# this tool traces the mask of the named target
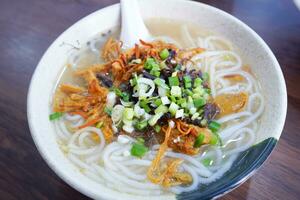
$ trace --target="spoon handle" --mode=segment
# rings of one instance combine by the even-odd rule
[[[130,48],[134,46],[134,44],[139,43],[139,39],[147,40],[151,37],[150,36],[149,32],[144,23],[139,9],[137,0],[122,0],[120,1],[121,5],[121,12],[122,22],[120,39],[123,43],[123,47],[128,48]]]

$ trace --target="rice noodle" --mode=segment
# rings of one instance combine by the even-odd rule
[[[182,37],[185,42],[187,45],[188,46],[191,48],[192,47],[196,47],[195,41],[193,39],[188,30],[188,27],[185,25],[183,25],[181,31]]]

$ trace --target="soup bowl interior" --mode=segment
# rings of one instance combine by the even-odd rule
[[[260,120],[261,124],[257,134],[256,145],[241,154],[234,163],[229,171],[218,181],[207,185],[200,186],[198,190],[188,193],[184,193],[177,196],[168,193],[160,198],[171,199],[177,198],[188,199],[201,198],[205,199],[219,196],[231,190],[247,179],[268,157],[278,140],[282,131],[286,115],[287,103],[286,87],[280,67],[272,52],[262,39],[251,29],[243,23],[225,12],[204,4],[179,0],[152,1],[140,1],[139,5],[144,19],[148,19],[154,17],[158,17],[191,22],[224,37],[233,42],[243,56],[247,58],[247,62],[260,83],[266,104],[264,112]],[[136,196],[117,192],[95,182],[82,174],[65,156],[58,146],[54,127],[48,117],[51,112],[51,100],[56,85],[70,52],[70,46],[61,44],[67,43],[75,46],[86,43],[89,39],[98,33],[120,25],[120,5],[116,4],[93,13],[82,19],[68,29],[57,38],[48,49],[40,61],[33,75],[28,95],[28,120],[32,136],[39,151],[47,163],[61,178],[75,189],[92,198],[99,199],[151,199],[151,196]]]

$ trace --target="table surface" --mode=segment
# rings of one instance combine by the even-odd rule
[[[25,199],[89,199],[62,181],[46,164],[39,154],[31,137],[27,122],[26,111],[26,98],[30,79],[39,60],[47,48],[60,33],[81,18],[92,12],[119,1],[115,0],[13,0],[0,0],[0,7],[0,136],[0,199]],[[300,199],[300,88],[300,12],[291,0],[230,0],[205,0],[204,2],[228,12],[245,22],[259,34],[271,48],[280,63],[286,80],[288,92],[288,112],[285,127],[279,143],[270,157],[256,174],[238,188],[221,198],[225,200],[234,199],[289,199]]]

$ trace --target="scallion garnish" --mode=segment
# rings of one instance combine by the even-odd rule
[[[49,119],[50,121],[55,120],[60,118],[63,114],[62,112],[55,112],[49,115]]]
[[[182,93],[181,92],[181,88],[178,86],[172,86],[171,89],[171,95],[175,97],[181,97]]]
[[[154,126],[161,117],[162,117],[163,113],[157,112],[155,115],[150,118],[148,122],[150,126]]]
[[[139,106],[145,110],[145,112],[149,113],[151,110],[152,109],[148,106],[148,102],[145,100],[141,100],[139,104]]]
[[[135,72],[133,75],[133,77],[134,78],[130,79],[130,85],[133,86],[137,85],[137,76]]]
[[[156,106],[160,106],[162,104],[162,100],[159,98],[160,99],[156,99],[154,102],[154,103]]]
[[[211,158],[206,158],[202,160],[202,164],[207,167],[211,165],[212,165],[213,161]]]
[[[112,113],[112,108],[106,107],[104,108],[104,112],[108,114],[110,117]]]
[[[128,102],[129,100],[129,94],[126,92],[122,92],[121,96],[124,101]]]
[[[132,156],[141,157],[145,155],[148,150],[148,149],[141,141],[137,141],[135,144],[134,142],[131,148],[131,152],[130,150]]]
[[[179,64],[177,64],[175,68],[176,71],[180,71],[182,66]]]
[[[171,95],[170,97],[169,95],[169,97],[172,102],[176,103],[176,98],[175,97]]]
[[[185,87],[186,88],[191,88],[192,86],[192,80],[190,76],[184,76],[183,79]]]
[[[157,70],[152,69],[150,72],[150,74],[156,77],[159,77],[160,76],[160,72],[161,71]]]
[[[157,70],[161,69],[160,68],[155,59],[153,58],[147,58],[145,64],[144,63],[144,68],[147,70],[153,70],[151,69]]]
[[[138,141],[136,142],[143,143],[145,142],[144,138],[140,137],[139,136],[136,140]]]
[[[163,49],[160,53],[160,58],[163,60],[167,59],[169,55],[169,53],[168,49]]]
[[[159,133],[161,129],[161,125],[160,127],[157,123],[154,127],[155,132],[158,133]]]
[[[203,98],[198,98],[193,100],[194,104],[195,107],[198,108],[199,108],[205,105],[206,104],[206,100]]]
[[[157,78],[155,80],[154,78],[154,83],[159,86],[166,89],[170,89],[168,85],[167,85],[163,79]]]
[[[175,77],[168,77],[169,84],[171,87],[174,86],[179,86],[179,81],[178,77],[174,76]]]
[[[218,143],[218,137],[214,134],[213,133],[210,140],[210,144],[215,145]]]
[[[195,88],[201,86],[202,82],[202,79],[198,78],[197,77],[194,81],[194,86]]]
[[[155,114],[159,114],[159,113],[163,114],[167,112],[168,112],[168,107],[164,105],[160,105],[159,107],[155,109]]]
[[[135,124],[135,128],[140,131],[146,128],[148,124],[146,120],[138,122]]]
[[[123,119],[128,120],[132,120],[134,116],[134,112],[133,108],[125,108],[123,112]]]
[[[186,88],[185,92],[188,96],[192,96],[193,94],[193,92],[191,90],[187,89]]]
[[[113,90],[117,96],[121,97],[122,95],[122,91],[118,88],[113,88]]]
[[[211,121],[208,126],[208,127],[212,132],[216,133],[219,129],[221,126],[218,122],[214,121]]]
[[[199,134],[196,139],[194,145],[195,148],[197,148],[201,146],[205,138],[205,135],[203,133],[199,133]]]
[[[177,110],[179,109],[179,107],[176,103],[172,102],[169,107],[169,112],[173,115],[175,115]]]
[[[185,98],[181,98],[177,100],[177,104],[179,105],[183,105],[181,104],[186,103],[186,99]]]

